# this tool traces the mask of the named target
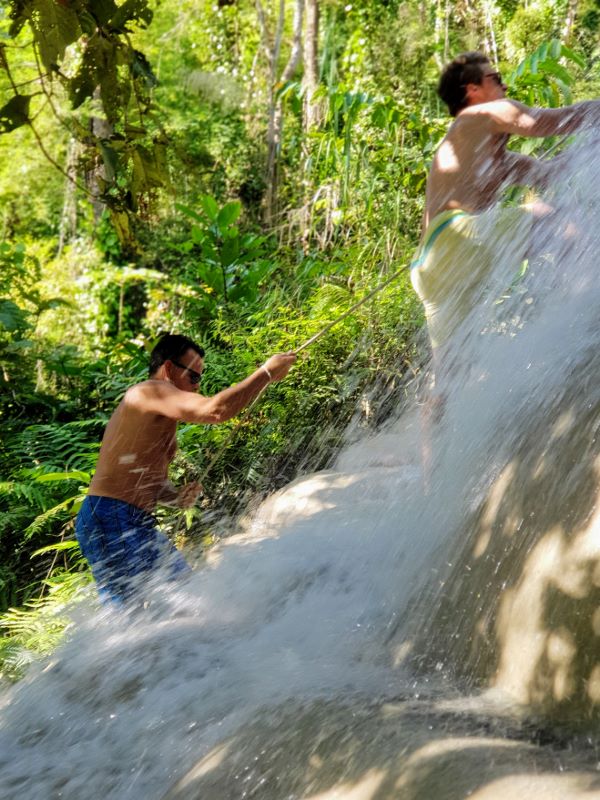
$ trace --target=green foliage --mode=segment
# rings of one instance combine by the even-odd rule
[[[43,581],[44,592],[42,596],[30,599],[22,609],[12,608],[0,615],[0,629],[3,633],[0,643],[0,680],[5,679],[13,681],[21,678],[27,668],[37,657],[47,655],[61,642],[70,623],[68,609],[91,583],[91,576],[79,554],[77,544],[71,540],[54,544],[37,551],[33,556],[50,553],[59,556],[64,553],[74,553],[74,565],[71,569],[56,568],[51,576]]]
[[[15,94],[0,110],[0,133],[7,133],[27,123],[29,118],[29,107],[32,96],[27,95]]]
[[[273,265],[266,257],[267,237],[241,232],[237,223],[242,210],[240,201],[229,202],[220,207],[213,197],[206,195],[200,198],[201,214],[182,204],[176,206],[179,211],[196,223],[191,228],[190,237],[179,246],[183,252],[198,254],[195,279],[199,282],[208,302],[208,312],[212,315],[220,301],[248,303],[256,299],[259,285],[273,269]]]
[[[94,188],[87,190],[108,208],[122,244],[127,250],[135,250],[130,215],[139,209],[140,198],[169,183],[165,151],[166,141],[160,125],[152,115],[151,91],[157,82],[146,56],[133,46],[130,35],[134,29],[148,25],[154,15],[145,0],[127,0],[119,6],[112,0],[99,3],[87,0],[71,5],[48,0],[13,0],[9,4],[12,23],[7,33],[16,43],[12,46],[3,42],[0,51],[0,69],[4,72],[13,96],[0,108],[0,132],[8,133],[22,126],[30,126],[39,145],[50,159],[34,121],[45,104],[56,114],[64,96],[68,97],[73,110],[80,110],[77,114],[61,109],[60,119],[85,150],[85,167],[90,174],[95,173]],[[17,56],[21,47],[32,47],[36,69],[32,80],[29,68],[22,68]],[[19,91],[21,81],[29,85],[34,80],[42,89],[31,96]],[[94,104],[98,99],[105,119],[101,125],[93,123],[98,114]],[[25,28],[32,40],[27,46]]]
[[[540,46],[546,41],[559,34],[562,16],[556,7],[558,4],[544,0],[537,0],[537,2],[517,8],[507,26],[506,34],[510,56],[523,58],[526,53]]]
[[[510,75],[506,84],[530,105],[538,104],[556,107],[564,103],[572,103],[571,87],[576,79],[566,66],[568,62],[576,67],[582,68],[585,64],[583,57],[564,45],[556,38],[541,44],[536,50],[526,57]]]

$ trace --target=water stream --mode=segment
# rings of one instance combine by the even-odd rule
[[[479,301],[437,364],[436,386],[371,437],[355,437],[329,471],[305,476],[273,496],[215,548],[185,584],[149,586],[149,607],[133,613],[97,606],[92,597],[77,606],[69,642],[0,696],[0,798],[26,800],[187,800],[270,799],[437,800],[519,798],[600,798],[598,715],[600,699],[600,521],[595,517],[600,465],[598,447],[600,350],[598,252],[600,212],[595,174],[600,172],[597,144],[586,140],[572,147],[562,177],[548,197],[556,213],[537,224],[524,277],[514,282],[525,244],[507,236],[491,244],[499,256]]]

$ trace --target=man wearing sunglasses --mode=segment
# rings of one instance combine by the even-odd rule
[[[532,108],[506,98],[506,87],[500,74],[482,53],[473,52],[460,55],[444,68],[438,86],[438,93],[455,119],[436,151],[428,176],[421,246],[411,270],[413,285],[424,304],[434,353],[454,332],[478,302],[490,268],[504,251],[511,260],[507,267],[516,273],[529,250],[536,218],[547,214],[553,209],[540,202],[509,208],[497,203],[504,188],[516,185],[541,188],[548,186],[560,165],[560,158],[543,161],[507,150],[509,136],[542,137],[572,133],[584,123],[599,122],[600,106],[596,100],[561,108]]]
[[[204,365],[204,350],[188,337],[168,334],[160,339],[150,355],[149,379],[130,388],[108,422],[102,443],[95,473],[76,521],[76,534],[83,553],[90,565],[101,595],[119,603],[135,598],[157,566],[165,566],[170,577],[188,571],[189,566],[163,533],[157,529],[153,513],[157,503],[186,507],[193,505],[202,489],[196,481],[177,488],[167,479],[169,466],[175,455],[177,422],[215,424],[231,419],[252,402],[269,383],[283,379],[296,359],[295,353],[275,354],[244,380],[210,397],[199,394],[198,389]]]

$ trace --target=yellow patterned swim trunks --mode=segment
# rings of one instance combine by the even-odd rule
[[[477,214],[457,210],[443,211],[432,220],[411,266],[411,280],[416,291],[424,305],[430,338],[434,348],[444,343],[478,303],[493,267],[502,260],[506,265],[508,275],[516,273],[527,253],[533,216],[526,206],[496,206]]]

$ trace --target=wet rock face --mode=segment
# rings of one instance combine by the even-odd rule
[[[444,703],[424,699],[420,702],[400,700],[379,705],[356,698],[345,703],[328,701],[302,706],[291,704],[258,713],[254,720],[214,747],[174,784],[163,800],[230,800],[243,797],[258,797],[268,800],[287,798],[319,800],[432,800],[463,800],[467,797],[482,800],[504,800],[517,794],[523,800],[582,800],[600,787],[599,777],[559,749],[541,748],[527,739],[506,719],[492,719],[488,712],[444,707]]]
[[[439,589],[420,599],[436,608],[414,649],[422,656],[421,667],[440,663],[473,686],[496,686],[535,711],[558,720],[584,722],[600,714],[600,510],[597,503],[600,486],[600,445],[597,434],[600,423],[600,398],[597,377],[600,373],[600,359],[596,353],[587,354],[569,373],[559,392],[547,397],[532,398],[531,406],[514,421],[514,427],[502,432],[508,455],[465,527],[454,533],[447,555],[447,568]]]

